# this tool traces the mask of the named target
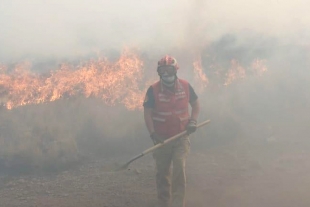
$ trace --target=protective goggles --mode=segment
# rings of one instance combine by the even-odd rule
[[[169,74],[175,74],[176,73],[176,69],[172,66],[167,66],[169,67],[165,66],[161,66],[163,67],[159,67],[157,70],[158,74],[160,74],[160,75],[165,73],[166,72]]]

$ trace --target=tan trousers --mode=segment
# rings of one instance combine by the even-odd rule
[[[189,137],[185,136],[166,145],[158,149],[152,154],[156,162],[156,181],[159,207],[168,207],[171,203],[171,207],[185,207],[185,191],[186,185],[185,164],[186,158],[190,148],[190,144]],[[171,170],[171,162],[172,164],[173,170]],[[172,183],[171,180],[171,173],[172,175]],[[172,194],[172,199],[170,198]]]

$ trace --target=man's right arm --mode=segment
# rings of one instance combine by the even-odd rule
[[[144,107],[144,118],[146,126],[150,134],[152,134],[155,130],[154,131],[154,126],[152,116],[152,112],[155,105],[155,101],[153,93],[153,88],[151,87],[149,87],[146,94],[143,105]]]
[[[152,118],[152,113],[153,109],[152,108],[144,107],[144,118],[146,126],[151,136],[152,133],[154,133],[154,126]]]

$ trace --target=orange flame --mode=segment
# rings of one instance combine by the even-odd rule
[[[201,61],[201,56],[199,55],[193,63],[195,77],[195,81],[199,84],[199,90],[202,91],[206,88],[209,82],[209,81],[206,75],[203,71],[203,69]]]
[[[245,70],[239,63],[237,60],[233,59],[231,61],[231,66],[228,71],[225,75],[226,76],[224,85],[226,86],[231,84],[234,80],[238,79],[242,79],[245,78],[246,75]]]
[[[36,74],[30,71],[31,65],[28,61],[15,66],[14,70],[10,71],[6,66],[0,64],[0,103],[9,109],[29,104],[37,104],[54,101],[64,98],[75,96],[85,96],[86,98],[93,97],[101,99],[108,105],[122,104],[129,110],[141,109],[145,92],[148,86],[155,82],[154,78],[144,82],[143,62],[137,54],[125,48],[118,60],[114,62],[110,62],[105,58],[99,58],[95,60],[90,60],[83,64],[76,66],[68,64],[64,64],[58,69],[46,74]],[[230,67],[224,78],[224,85],[227,86],[239,79],[245,79],[247,70],[236,60],[232,59]],[[203,70],[200,54],[193,63],[195,79],[199,91],[202,92],[207,87],[209,80]],[[267,71],[264,60],[255,59],[250,67],[252,73],[260,76]],[[223,73],[218,74],[220,77]]]
[[[254,73],[258,75],[258,76],[262,76],[264,73],[268,71],[266,64],[266,60],[261,59],[257,59],[253,61],[251,67],[254,71]]]
[[[70,65],[63,65],[57,70],[52,72],[46,77],[36,74],[30,72],[31,65],[27,63],[17,66],[12,73],[7,73],[3,66],[0,72],[0,96],[6,100],[4,105],[9,109],[28,104],[37,104],[57,100],[63,97],[69,97],[81,94],[87,97],[95,97],[103,99],[106,104],[113,105],[120,103],[124,104],[128,109],[133,110],[142,107],[144,90],[140,90],[139,83],[143,75],[142,67],[143,63],[135,53],[125,50],[117,62],[112,63],[105,59],[91,60],[85,64],[77,67]]]
[[[237,60],[233,59],[231,61],[231,65],[228,71],[225,75],[225,80],[224,85],[227,86],[231,84],[233,82],[239,79],[243,79],[246,77],[246,73],[250,70],[246,70],[243,66],[241,66]],[[255,72],[253,73],[258,76],[262,76],[265,72],[267,72],[266,60],[257,59],[253,61],[250,67],[251,72]]]

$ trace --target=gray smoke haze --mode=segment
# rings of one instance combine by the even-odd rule
[[[156,77],[156,61],[163,55],[169,53],[177,58],[180,65],[178,76],[189,81],[197,92],[201,106],[199,122],[210,119],[210,124],[191,135],[192,160],[188,162],[189,198],[202,204],[193,206],[241,206],[304,206],[309,206],[308,191],[309,157],[310,89],[310,20],[308,0],[234,0],[169,0],[144,1],[140,0],[88,1],[76,0],[0,0],[0,62],[11,67],[26,59],[32,61],[34,70],[41,71],[55,69],[55,65],[68,61],[73,64],[101,54],[117,58],[123,47],[135,47],[144,63],[144,81]],[[0,173],[37,172],[38,168],[50,171],[68,168],[76,164],[90,163],[104,157],[104,164],[110,160],[126,160],[153,145],[145,126],[142,111],[129,111],[121,104],[109,107],[99,98],[78,96],[68,97],[65,93],[61,100],[35,105],[31,104],[8,110],[0,105]],[[86,184],[81,182],[83,193],[79,194],[75,184],[71,186],[68,195],[60,201],[86,195],[84,186],[90,186],[90,193],[104,202],[112,200],[98,195],[116,195],[117,205],[104,203],[105,206],[119,206],[122,201],[126,207],[135,199],[141,204],[141,193],[127,201],[121,196],[112,185],[97,186],[101,169],[88,168],[95,171],[87,171]],[[130,196],[134,195],[133,189],[138,189],[138,180],[146,193],[150,179],[129,179],[127,170],[130,185],[126,185],[111,174],[102,174],[105,180],[113,180],[113,186],[120,182],[119,189],[129,188]],[[33,197],[37,202],[40,195],[30,190],[31,196],[20,197],[20,192],[0,181],[2,195],[12,195],[13,201],[30,202]],[[205,90],[199,91],[199,82],[195,81],[193,70],[193,61],[200,57],[202,68],[210,81]],[[232,60],[236,60],[246,71],[246,78],[235,79],[229,86],[224,86],[226,74],[232,66]],[[256,60],[263,60],[268,70],[261,76],[255,75],[250,65]],[[0,102],[7,93],[0,79]],[[131,171],[137,174],[149,176],[145,165],[141,171]],[[53,200],[63,194],[49,189]],[[63,186],[57,177],[56,184],[62,189],[71,179],[66,179]],[[95,185],[93,189],[90,180],[96,174]],[[238,205],[244,197],[248,202],[244,205]],[[18,183],[18,189],[26,192]],[[73,187],[77,193],[71,195]],[[46,190],[48,186],[39,184]],[[140,90],[146,89],[143,83]],[[49,195],[44,193],[44,200]],[[197,177],[197,183],[192,181]]]
[[[252,1],[244,0],[230,1],[222,0],[216,1],[162,0],[153,1],[125,0],[106,1],[92,0],[87,1],[77,0],[53,1],[31,0],[27,1],[13,0],[5,0],[0,2],[0,61],[14,61],[26,58],[71,58],[78,57],[104,50],[120,50],[125,46],[132,46],[140,48],[145,51],[157,51],[161,54],[172,48],[178,48],[194,50],[215,40],[228,33],[233,33],[238,35],[252,33],[274,37],[285,42],[295,42],[301,44],[308,44],[310,35],[310,16],[308,12],[307,0],[284,1],[270,0],[256,0]]]

